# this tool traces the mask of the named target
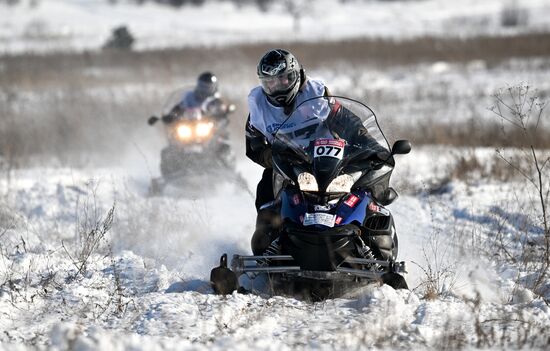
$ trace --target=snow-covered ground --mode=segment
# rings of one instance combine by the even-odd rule
[[[400,258],[408,262],[410,291],[396,291],[386,286],[365,288],[342,298],[313,303],[290,298],[235,294],[225,297],[213,295],[208,283],[210,269],[216,264],[220,253],[248,253],[255,214],[252,197],[242,188],[230,182],[206,189],[201,196],[188,198],[180,192],[161,197],[146,197],[149,175],[144,166],[131,170],[118,168],[96,169],[45,168],[14,171],[10,180],[1,178],[0,237],[0,349],[28,345],[61,350],[120,349],[149,350],[180,349],[317,349],[450,348],[490,346],[494,348],[547,347],[547,329],[550,325],[550,308],[525,287],[528,271],[491,255],[504,252],[496,249],[498,233],[514,255],[529,240],[540,238],[540,227],[532,215],[533,199],[522,196],[526,186],[518,179],[505,183],[472,175],[469,181],[456,180],[442,187],[432,186],[459,157],[473,153],[425,147],[399,157],[394,182],[404,193],[390,208],[394,214],[400,238]],[[236,166],[252,189],[262,169],[243,159]],[[430,269],[439,275],[438,288],[442,295],[432,300],[424,297],[427,278],[423,271]],[[101,237],[101,228],[111,207],[115,210],[111,229]],[[481,149],[475,152],[481,162],[489,162],[494,151]],[[81,257],[86,259],[87,266],[79,272]]]
[[[93,50],[101,48],[115,27],[125,25],[136,38],[135,49],[199,46],[216,46],[240,43],[307,40],[339,40],[349,38],[382,38],[403,39],[428,35],[462,37],[481,35],[500,35],[531,32],[547,32],[550,28],[550,4],[545,0],[466,0],[460,1],[442,0],[405,1],[311,0],[276,2],[265,13],[251,5],[237,6],[229,2],[210,0],[200,7],[186,6],[177,9],[148,2],[140,6],[122,1],[113,6],[106,0],[50,0],[26,1],[17,6],[8,6],[3,1],[0,5],[0,52]],[[512,27],[503,27],[501,23],[503,9],[510,8],[514,2],[519,14],[519,25]],[[297,24],[286,5],[291,4],[300,9],[301,18]],[[38,6],[29,6],[34,1]]]
[[[189,194],[174,190],[161,197],[147,197],[150,178],[158,175],[158,153],[165,140],[145,125],[146,116],[157,111],[168,92],[196,78],[195,66],[183,71],[139,66],[88,67],[74,62],[75,70],[52,76],[45,65],[20,69],[0,86],[0,128],[22,158],[10,163],[0,157],[0,349],[108,350],[113,349],[153,350],[182,349],[206,350],[383,349],[489,349],[548,348],[550,279],[535,281],[542,262],[543,237],[539,203],[531,185],[486,148],[451,148],[439,145],[415,147],[410,155],[400,156],[392,180],[401,197],[389,207],[395,218],[400,240],[400,259],[407,261],[410,291],[395,291],[386,286],[371,286],[342,297],[314,303],[287,297],[237,294],[224,297],[214,295],[208,283],[210,269],[218,263],[220,253],[249,253],[249,241],[254,228],[255,211],[250,190],[254,190],[262,169],[243,158],[236,165],[248,188],[230,181]],[[239,7],[225,1],[208,0],[204,6],[175,9],[148,3],[142,6],[87,0],[40,0],[37,6],[0,4],[0,53],[97,50],[104,44],[114,27],[125,24],[135,36],[137,50],[173,47],[207,47],[252,43],[333,40],[348,38],[406,39],[420,36],[455,37],[543,32],[550,30],[550,3],[544,0],[516,1],[525,21],[507,29],[501,25],[502,9],[515,2],[506,0],[342,1],[330,0],[306,1],[299,31],[281,1],[264,13],[250,4]],[[311,77],[324,79],[335,93],[359,98],[374,108],[385,131],[393,141],[412,126],[418,134],[441,122],[445,128],[475,128],[494,118],[487,109],[494,101],[490,96],[500,88],[527,82],[544,100],[550,91],[548,58],[515,59],[503,56],[498,61],[429,62],[380,67],[377,63],[351,64],[343,59],[323,65],[303,61]],[[257,82],[254,71],[257,58],[239,57],[239,67],[222,66],[218,57],[200,58],[201,64],[219,74],[225,94],[241,108],[232,119],[237,155],[241,155],[245,95]],[[514,149],[504,149],[512,161],[526,155]],[[9,72],[11,62],[0,65],[0,74]]]

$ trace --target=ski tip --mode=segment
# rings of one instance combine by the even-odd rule
[[[220,258],[220,266],[212,269],[210,277],[210,282],[213,289],[215,293],[221,295],[225,295],[233,293],[233,291],[239,290],[239,287],[237,275],[231,270],[227,266],[227,255],[225,252]]]

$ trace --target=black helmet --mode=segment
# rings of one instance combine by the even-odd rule
[[[197,84],[195,88],[195,94],[199,100],[203,100],[209,97],[214,95],[217,91],[218,85],[217,81],[218,81],[217,77],[213,73],[209,72],[204,72],[200,74],[197,80]]]
[[[268,97],[270,101],[280,106],[288,106],[292,104],[297,94],[303,79],[303,70],[294,55],[287,51],[282,49],[274,49],[266,53],[261,59],[257,68],[257,72],[263,90]]]

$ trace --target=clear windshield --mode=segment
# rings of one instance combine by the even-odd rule
[[[163,104],[162,106],[161,113],[162,116],[169,114],[176,105],[178,105],[184,101],[185,97],[188,92],[193,91],[194,87],[193,85],[190,85],[179,88],[171,93],[170,94]]]
[[[301,149],[308,153],[312,153],[311,142],[320,139],[339,139],[345,141],[346,149],[372,149],[373,153],[383,150],[389,151],[389,145],[379,126],[374,113],[369,107],[357,101],[343,97],[318,97],[302,102],[281,126],[274,136],[276,141],[281,142],[294,149]]]
[[[221,99],[216,95],[208,97],[205,99],[198,99],[194,92],[195,86],[185,86],[171,93],[165,102],[162,107],[161,116],[165,116],[171,114],[177,119],[190,120],[199,120],[214,117],[223,113],[225,108]]]

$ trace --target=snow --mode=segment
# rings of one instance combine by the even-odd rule
[[[318,302],[258,294],[215,296],[209,284],[209,273],[223,252],[249,254],[255,215],[252,193],[263,170],[248,160],[239,159],[235,167],[246,181],[247,189],[231,180],[189,193],[172,188],[164,196],[150,197],[146,194],[151,177],[157,176],[158,154],[164,140],[130,123],[113,135],[110,122],[97,132],[131,140],[131,147],[116,140],[116,153],[100,155],[99,167],[92,156],[78,168],[44,156],[34,167],[0,171],[0,349],[103,350],[206,350],[461,349],[548,348],[550,282],[546,279],[535,295],[531,288],[538,263],[530,256],[543,239],[537,200],[529,184],[516,177],[504,179],[487,175],[496,162],[493,148],[451,148],[437,144],[414,148],[410,155],[398,156],[392,183],[402,196],[388,208],[393,212],[400,241],[399,259],[407,263],[409,292],[374,285],[357,289],[341,297]],[[139,6],[87,0],[42,0],[37,7],[0,5],[0,53],[99,50],[115,26],[125,24],[137,38],[137,50],[177,47],[218,46],[260,42],[338,40],[348,38],[381,38],[401,40],[423,36],[453,37],[548,32],[550,4],[545,0],[516,1],[529,14],[527,23],[511,29],[500,26],[501,11],[510,1],[438,0],[381,2],[312,0],[298,30],[280,2],[264,13],[249,4],[239,8],[227,2],[211,0],[202,7],[170,8],[153,4]],[[482,60],[462,63],[437,62],[387,67],[339,63],[307,71],[313,77],[322,77],[335,92],[365,99],[379,115],[383,127],[439,121],[452,126],[487,115],[488,96],[505,85],[528,82],[546,97],[550,88],[547,58],[505,60],[489,64]],[[176,81],[137,82],[119,78],[119,70],[91,68],[84,71],[86,77],[113,76],[112,81],[76,88],[60,82],[47,89],[30,85],[0,92],[0,97],[17,116],[32,119],[33,113],[47,121],[64,101],[92,100],[90,116],[135,99],[160,102]],[[232,76],[246,76],[226,96],[242,100],[250,87],[257,83],[244,63]],[[481,166],[462,178],[444,181],[460,158],[476,157]],[[92,229],[101,227],[111,207],[115,209],[112,227],[103,235]],[[426,273],[439,274],[435,295],[428,294]],[[521,263],[506,258],[524,253]],[[100,136],[93,140],[99,144],[113,143]],[[517,155],[519,150],[505,149],[506,155]]]
[[[0,52],[13,53],[28,51],[75,51],[100,49],[110,36],[114,28],[125,24],[136,39],[136,49],[141,50],[145,49],[174,47],[221,46],[257,42],[335,40],[354,38],[381,38],[404,39],[425,36],[446,36],[463,37],[479,35],[499,35],[548,31],[550,27],[548,19],[550,4],[544,0],[525,0],[516,2],[519,8],[527,12],[527,23],[514,27],[501,27],[502,10],[510,6],[510,0],[461,1],[441,0],[407,1],[341,1],[335,0],[301,1],[302,15],[297,29],[292,16],[284,2],[276,2],[265,13],[250,4],[239,7],[230,2],[210,0],[200,7],[184,6],[178,9],[147,2],[140,6],[123,1],[111,6],[108,1],[66,0],[40,0],[37,6],[30,6],[26,0],[17,6],[9,6],[3,1],[0,6]]]
[[[157,176],[158,152],[162,144],[151,143],[149,131],[141,141],[138,136],[132,152],[118,149],[115,166],[89,167],[43,166],[12,171],[10,178],[0,177],[0,328],[0,347],[29,347],[33,344],[52,349],[217,349],[302,349],[457,348],[460,341],[475,347],[482,336],[476,333],[476,321],[485,321],[486,328],[515,341],[527,324],[535,337],[550,324],[549,308],[526,287],[532,279],[529,268],[494,257],[500,234],[510,249],[520,253],[527,234],[540,239],[540,221],[528,209],[536,208],[533,200],[522,193],[527,186],[518,180],[485,179],[480,168],[465,179],[440,185],[460,157],[475,157],[489,169],[495,160],[494,149],[449,148],[441,145],[415,147],[409,155],[398,157],[392,183],[402,195],[391,207],[400,239],[399,259],[407,261],[409,292],[374,286],[350,292],[348,296],[316,303],[286,297],[246,295],[214,296],[208,282],[210,269],[217,264],[222,252],[247,254],[255,217],[252,195],[230,181],[191,196],[174,190],[162,197],[146,197],[150,177]],[[424,80],[431,87],[415,113],[420,118],[431,106],[428,96],[442,84],[461,96],[454,102],[476,98],[476,105],[484,106],[484,98],[475,92],[524,75],[546,90],[546,60],[522,62],[505,62],[488,72],[475,65],[438,64],[365,71],[364,80],[370,76],[381,82],[376,88],[402,100],[401,110],[414,105],[415,88]],[[115,205],[114,225],[89,258],[85,273],[78,273],[74,260],[82,250],[85,235]],[[121,82],[122,88],[111,93],[95,86],[89,90],[95,99],[107,99],[109,94],[122,102],[133,93],[168,90],[166,86],[128,86]],[[430,268],[450,273],[440,277],[440,298],[425,298],[425,270]],[[238,160],[237,168],[253,191],[263,170],[248,160]],[[41,94],[22,92],[32,104],[40,105]],[[376,109],[382,119],[391,112],[391,104]],[[334,89],[345,92],[350,86],[336,80]],[[331,79],[335,74],[328,70],[313,72]],[[461,74],[472,70],[473,81]],[[544,345],[543,339],[536,339],[535,345]],[[519,74],[513,69],[528,66]],[[441,73],[430,79],[433,69]],[[503,150],[512,156],[517,150]],[[416,74],[401,74],[409,69]],[[470,85],[474,92],[464,92]]]
[[[514,340],[518,326],[512,320],[524,320],[535,331],[550,324],[550,310],[531,292],[514,283],[526,273],[515,266],[500,266],[478,253],[487,247],[470,245],[470,236],[478,230],[479,239],[491,244],[491,207],[498,206],[514,215],[517,208],[505,208],[510,193],[523,185],[518,181],[506,184],[491,181],[455,182],[441,195],[405,193],[391,206],[400,238],[400,259],[406,260],[409,270],[407,278],[412,291],[396,291],[387,286],[372,286],[353,291],[344,297],[313,303],[288,297],[233,294],[226,297],[213,295],[208,282],[210,269],[215,266],[221,252],[248,254],[255,213],[252,197],[232,181],[206,190],[202,196],[189,198],[180,192],[161,197],[146,197],[148,174],[116,168],[94,169],[40,168],[14,171],[9,187],[4,178],[0,184],[6,201],[1,208],[0,303],[0,348],[35,343],[59,350],[119,349],[152,350],[190,349],[321,349],[437,348],[452,344],[452,337],[461,338],[468,344],[477,342],[475,324],[477,320],[501,320],[490,325]],[[115,211],[113,226],[90,257],[85,271],[77,273],[78,262],[73,262],[85,240],[84,232],[105,219],[107,211],[114,203]],[[423,298],[422,284],[427,263],[453,267],[453,277],[442,279],[443,296],[432,300]],[[432,152],[432,147],[416,149],[414,155],[400,156],[395,177],[396,187],[414,166],[427,178],[432,177],[434,163],[416,163]],[[242,159],[236,166],[251,188],[255,186],[262,169]],[[491,151],[479,149],[479,157],[489,157]],[[510,236],[522,231],[510,224]],[[431,248],[439,249],[438,256],[432,256]],[[467,235],[467,241],[460,240],[460,235]],[[536,345],[545,344],[541,336]]]

